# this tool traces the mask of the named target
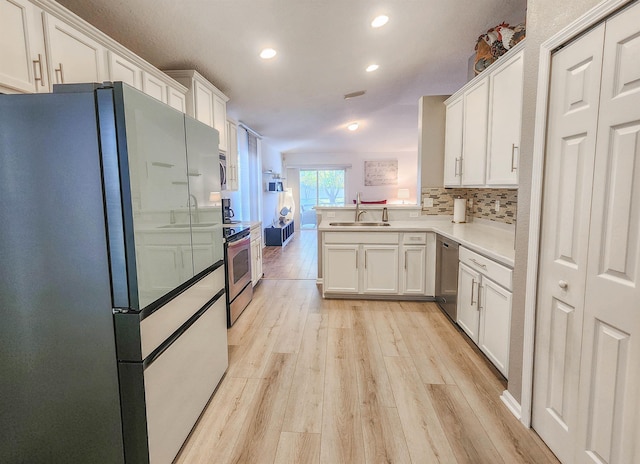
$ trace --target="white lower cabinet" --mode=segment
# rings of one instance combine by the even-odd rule
[[[362,245],[362,249],[364,261],[363,272],[363,283],[362,292],[366,294],[398,294],[398,256],[399,254],[397,245]]]
[[[426,246],[422,245],[415,245],[411,246],[404,246],[402,256],[402,294],[411,294],[424,295],[426,284]]]
[[[488,358],[506,378],[508,374],[508,363],[512,299],[511,284],[512,270],[471,251],[461,246],[458,282],[457,323],[478,346]]]
[[[457,315],[457,323],[477,345],[478,337],[479,321],[480,317],[478,301],[478,289],[480,285],[480,273],[473,270],[460,262],[458,276],[458,292]]]
[[[435,233],[428,232],[325,232],[322,239],[323,267],[323,295],[357,294],[374,298],[380,296],[406,296],[407,299],[420,297],[433,296],[435,287]]]
[[[262,231],[261,222],[259,222],[251,226],[250,236],[251,242],[252,276],[252,285],[255,286],[263,276],[262,255]]]
[[[323,252],[324,273],[323,274],[324,278],[323,293],[357,293],[360,291],[358,262],[360,245],[354,244],[325,244]]]
[[[482,281],[481,304],[481,313],[480,324],[478,333],[479,337],[479,347],[493,363],[506,377],[508,368],[509,341],[512,298],[512,293],[489,279],[483,277]]]

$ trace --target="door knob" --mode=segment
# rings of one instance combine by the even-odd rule
[[[558,283],[559,287],[563,289],[567,289],[568,287],[568,282],[567,282],[564,280],[560,280]]]

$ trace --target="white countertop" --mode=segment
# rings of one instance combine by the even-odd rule
[[[513,226],[489,225],[487,221],[456,224],[452,223],[449,217],[444,218],[429,218],[401,221],[390,221],[388,226],[381,227],[377,226],[368,227],[364,226],[330,226],[330,221],[335,223],[336,219],[323,219],[318,228],[319,232],[339,231],[362,232],[401,232],[405,231],[409,232],[422,231],[437,233],[455,241],[461,245],[496,261],[513,268],[515,254],[514,243],[515,235]]]

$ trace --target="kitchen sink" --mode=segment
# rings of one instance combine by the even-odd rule
[[[390,223],[386,222],[332,222],[328,225],[333,226],[352,226],[369,227],[386,226],[390,226]]]
[[[190,224],[186,223],[187,224],[170,224],[158,227],[161,228],[166,229],[187,228],[191,227],[192,228],[196,228],[211,227],[217,225],[216,223],[194,223]]]

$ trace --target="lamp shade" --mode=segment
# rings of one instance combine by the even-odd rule
[[[210,192],[209,201],[217,205],[221,202],[221,193],[219,192]]]

